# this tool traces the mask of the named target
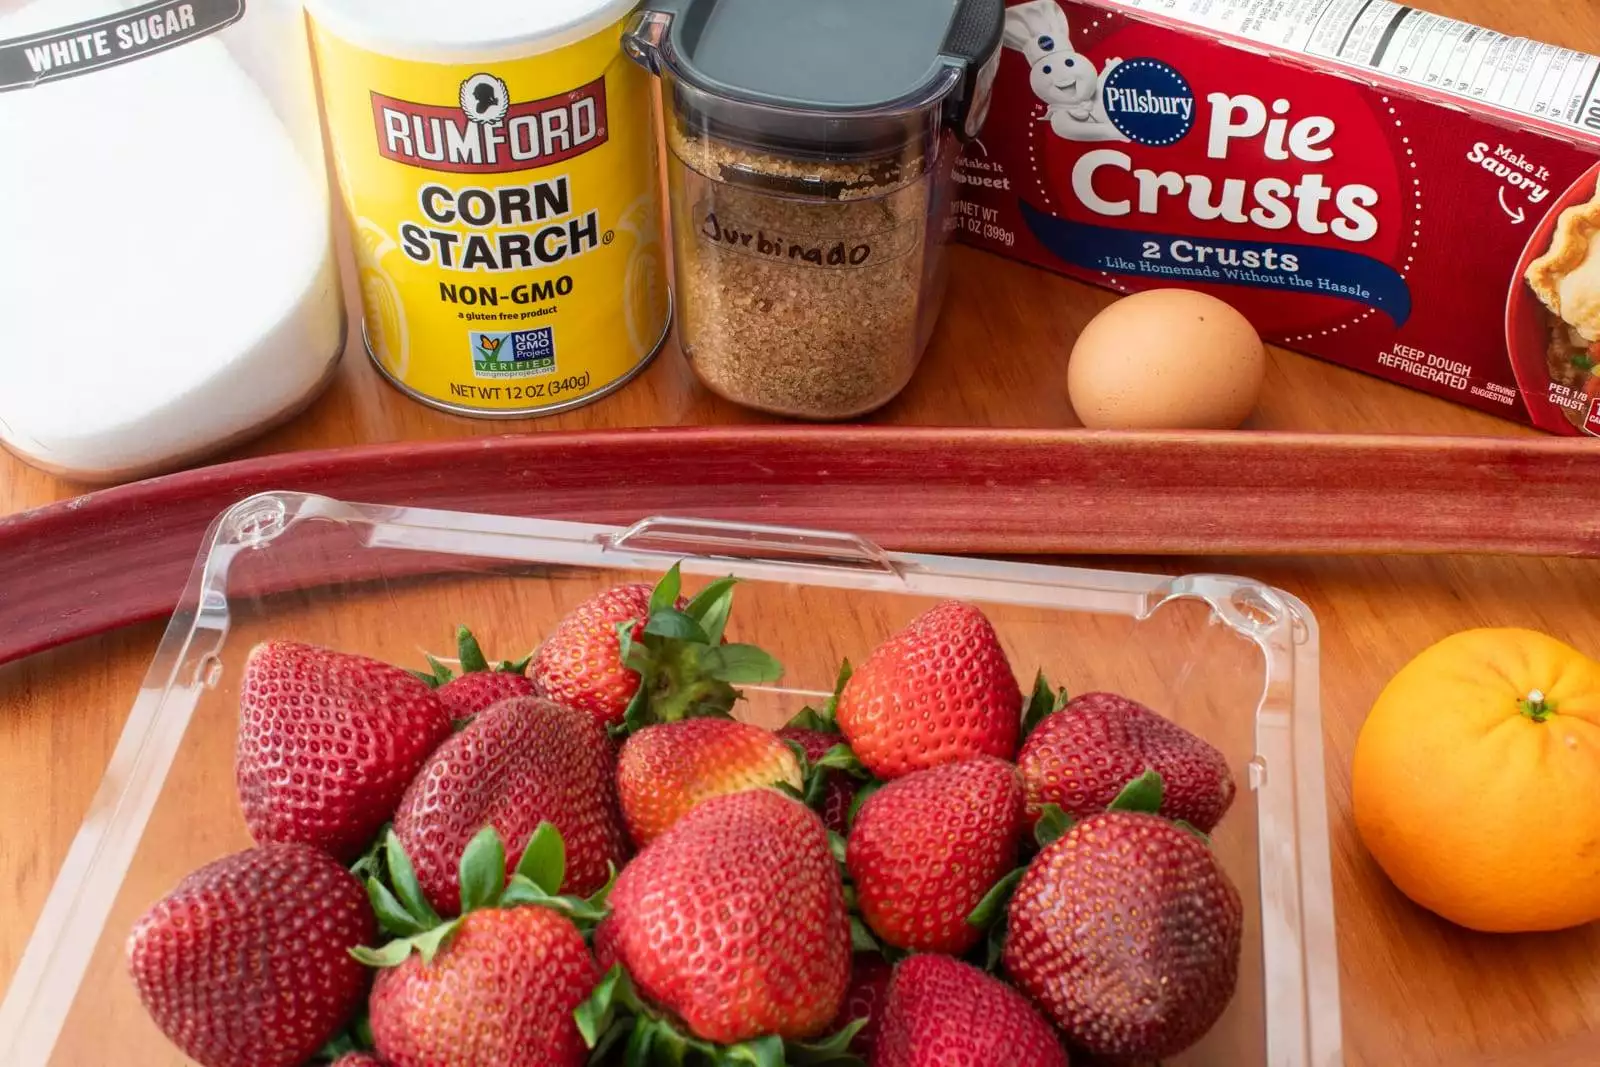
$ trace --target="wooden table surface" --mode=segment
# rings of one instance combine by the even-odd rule
[[[1591,930],[1536,937],[1484,937],[1455,930],[1411,905],[1391,888],[1361,848],[1351,825],[1348,766],[1357,730],[1382,683],[1417,650],[1453,631],[1479,625],[1531,625],[1600,654],[1600,562],[1438,557],[1205,560],[1204,567],[1251,575],[1282,586],[1306,600],[1322,622],[1323,706],[1347,1064],[1372,1067],[1442,1064],[1559,1067],[1600,1062],[1600,932]],[[161,630],[148,624],[0,667],[0,984],[9,980],[42,902],[98,782]],[[1070,340],[1110,297],[1062,279],[966,249],[956,249],[950,302],[922,370],[906,392],[871,421],[895,424],[1055,427],[1075,424],[1063,385]],[[241,456],[347,444],[541,430],[741,422],[758,418],[707,395],[670,346],[641,378],[614,397],[564,415],[521,422],[472,421],[431,412],[385,386],[353,340],[334,385],[301,419],[234,453]],[[1475,412],[1286,352],[1273,351],[1263,403],[1251,425],[1264,429],[1515,435],[1530,432]],[[1432,0],[1434,10],[1587,51],[1600,50],[1600,5],[1506,0]],[[0,515],[71,497],[83,488],[38,472],[0,452]],[[1192,560],[1116,560],[1105,564],[1161,571],[1191,569]]]

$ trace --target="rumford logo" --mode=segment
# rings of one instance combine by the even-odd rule
[[[371,100],[380,156],[397,162],[433,171],[474,174],[515,172],[551,165],[574,157],[606,143],[608,135],[604,77],[562,94],[533,101],[511,103],[505,83],[490,74],[475,74],[462,83],[458,105],[421,104],[372,93]]]

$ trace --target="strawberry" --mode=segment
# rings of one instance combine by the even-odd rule
[[[616,783],[623,817],[634,844],[643,848],[700,803],[715,796],[784,784],[798,792],[803,788],[801,764],[793,751],[772,733],[750,724],[724,718],[698,718],[647,727],[627,738],[617,762]]]
[[[373,1053],[357,1051],[346,1053],[333,1062],[332,1067],[391,1067]]]
[[[891,779],[909,772],[980,755],[1012,759],[1019,739],[1022,695],[992,625],[976,607],[947,601],[932,608],[874,650],[844,683],[836,708],[837,723],[861,762],[880,779]]]
[[[1160,816],[1134,811],[1108,811],[1080,821],[1041,852],[1021,879],[1011,902],[1004,951],[1005,968],[1016,986],[1033,999],[1074,1044],[1093,1054],[1124,1059],[1163,1059],[1177,1054],[1202,1037],[1223,1013],[1235,990],[1241,952],[1242,908],[1240,896],[1202,837]]]
[[[827,768],[821,770],[820,794],[815,804],[825,826],[832,832],[845,835],[848,829],[848,814],[861,783],[844,770]],[[798,745],[805,755],[808,764],[816,764],[837,746],[846,743],[841,734],[806,727],[788,726],[777,731],[776,735],[780,740]]]
[[[495,665],[490,664],[476,638],[466,626],[459,626],[456,633],[459,674],[432,656],[427,656],[430,672],[411,672],[434,689],[454,721],[461,722],[501,701],[512,697],[534,695],[533,682],[524,674],[531,659],[527,658],[517,662],[505,661]]]
[[[240,711],[235,764],[236,782],[246,824],[257,843],[296,842],[314,845],[347,862],[358,855],[390,817],[411,779],[429,755],[451,732],[451,717],[427,685],[401,669],[366,658],[293,642],[273,641],[256,646],[248,656],[240,689]]]
[[[1046,716],[1024,742],[1017,762],[1027,789],[1030,824],[1036,822],[1045,804],[1054,804],[1076,819],[1105,810],[1128,782],[1149,770],[1162,777],[1165,790],[1160,815],[1184,821],[1209,834],[1233,802],[1236,786],[1224,756],[1212,745],[1139,703],[1109,693],[1091,693],[1074,698],[1061,710]]]
[[[855,1035],[849,1046],[850,1051],[864,1058],[870,1057],[880,1028],[893,968],[880,954],[873,952],[856,953],[853,961],[851,977],[843,1006],[829,1029],[838,1032],[856,1020],[865,1020],[865,1024]]]
[[[610,743],[604,730],[590,715],[535,697],[521,697],[500,703],[482,713],[437,749],[412,782],[394,815],[394,832],[414,864],[417,877],[432,907],[449,916],[461,908],[457,870],[468,842],[484,825],[492,825],[512,847],[507,860],[512,867],[520,860],[523,845],[539,823],[549,821],[560,831],[570,851],[565,890],[582,894],[594,891],[608,880],[611,865],[621,866],[625,857],[625,842],[615,800]]]
[[[860,808],[847,842],[847,865],[862,918],[880,939],[901,949],[962,955],[980,940],[984,930],[967,920],[987,895],[1016,865],[1024,818],[1024,792],[1015,766],[990,756],[913,772],[895,780],[873,793]]]
[[[214,861],[187,876],[137,922],[126,945],[129,968],[140,997],[155,1023],[188,1057],[207,1067],[298,1067],[330,1040],[357,1008],[367,988],[367,976],[348,952],[375,935],[374,917],[357,879],[325,853],[302,844],[267,844]]]
[[[429,909],[397,835],[386,840],[386,859],[393,890],[375,879],[368,887],[388,931],[402,936],[378,949],[356,949],[355,957],[380,969],[369,999],[369,1023],[378,1053],[393,1067],[500,1067],[523,1064],[581,1067],[589,1052],[573,1014],[601,977],[574,917],[590,923],[601,914],[596,904],[553,895],[566,878],[563,840],[553,825],[544,822],[534,833],[514,870],[508,873],[503,845],[492,826],[477,833],[464,850],[456,879],[463,888],[463,916],[443,921]],[[594,728],[598,727],[583,712],[572,713]]]
[[[711,582],[691,600],[680,598],[681,576],[675,564],[653,588],[640,584],[616,586],[590,597],[566,615],[536,652],[528,672],[538,693],[558,702],[587,711],[601,723],[614,729],[705,715],[725,715],[740,695],[733,685],[774,682],[782,671],[776,661],[755,646],[726,644],[723,639],[735,583],[732,577]]]
[[[870,1061],[874,1067],[1068,1067],[1068,1056],[1055,1032],[1024,997],[1000,981],[963,962],[941,955],[916,955],[900,963],[890,984],[880,1032]]]
[[[820,819],[802,803],[773,790],[762,789],[711,798],[695,808],[640,853],[620,874],[610,897],[609,941],[613,952],[644,999],[680,1020],[695,1040],[732,1044],[769,1035],[800,1040],[821,1034],[840,1010],[850,977],[850,933],[839,870]]]
[[[378,975],[370,1001],[370,1022],[378,1050],[395,1067],[494,1067],[516,1063],[580,1066],[589,1054],[572,1015],[600,977],[578,928],[566,917],[540,906],[476,910],[465,917],[449,942],[429,964],[416,954]]]

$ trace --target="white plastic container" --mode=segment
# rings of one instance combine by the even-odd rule
[[[183,465],[285,419],[303,407],[328,380],[342,349],[346,327],[329,215],[329,191],[301,5],[291,0],[164,0],[135,6],[101,0],[25,0],[0,6],[0,348],[0,442],[32,464],[85,481],[121,480]]]

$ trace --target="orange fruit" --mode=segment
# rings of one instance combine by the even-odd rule
[[[1548,635],[1520,629],[1479,629],[1456,634],[1423,651],[1397,674],[1379,696],[1359,735],[1352,771],[1355,823],[1367,848],[1396,886],[1416,903],[1461,926],[1485,932],[1547,931],[1600,920],[1600,663]]]

